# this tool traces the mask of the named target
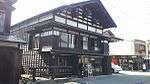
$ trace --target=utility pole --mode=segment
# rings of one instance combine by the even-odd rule
[[[147,44],[148,52],[148,68],[150,68],[150,63],[149,65],[150,61],[149,58],[150,48],[149,50],[150,46],[150,41],[149,39]]]

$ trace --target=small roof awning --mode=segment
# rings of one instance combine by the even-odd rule
[[[109,30],[108,30],[104,32],[103,35],[109,42],[112,42],[123,41],[123,39],[117,37]]]
[[[123,41],[123,39],[117,37],[107,36],[103,35],[104,39],[109,40],[107,41],[112,42]]]

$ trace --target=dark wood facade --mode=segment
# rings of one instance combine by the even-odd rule
[[[111,18],[99,0],[88,0],[90,1],[80,2],[82,3],[72,4],[67,6],[63,6],[47,12],[41,14],[33,17],[17,24],[13,26],[12,27],[11,33],[18,36],[19,37],[28,42],[28,44],[21,46],[24,50],[23,62],[22,63],[26,73],[31,74],[33,70],[36,72],[36,76],[55,76],[60,77],[65,76],[78,75],[78,76],[82,74],[83,67],[84,67],[88,64],[92,64],[93,70],[93,75],[108,74],[112,73],[111,72],[111,59],[109,56],[109,42],[113,42],[113,39],[117,39],[107,36],[106,37],[103,33],[104,30],[112,27],[116,27],[116,25]],[[86,71],[85,67],[83,71]]]

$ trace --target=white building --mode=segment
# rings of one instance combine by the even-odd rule
[[[142,56],[146,56],[146,42],[145,41],[134,39],[136,40],[126,41],[122,41],[114,43],[110,43],[110,47],[109,50],[110,48],[110,53],[108,54],[113,55],[135,55]]]

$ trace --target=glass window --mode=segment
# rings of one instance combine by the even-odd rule
[[[65,25],[65,21],[66,19],[61,17],[55,16],[55,21],[57,22],[64,23]]]
[[[34,48],[37,49],[39,48],[39,37],[34,37]]]
[[[97,28],[96,32],[102,34],[102,30],[98,29]]]
[[[56,31],[60,31],[67,32],[67,31],[68,30],[64,29],[58,27],[54,27],[52,28]]]
[[[98,45],[98,41],[96,39],[94,42],[94,49],[95,51],[99,50]]]
[[[88,47],[88,37],[83,37],[83,49],[86,49],[87,51]]]
[[[59,66],[66,66],[67,65],[66,62],[66,58],[60,57],[59,60]]]
[[[54,29],[53,35],[59,36],[60,34],[60,32],[59,31],[55,31]]]
[[[74,48],[74,47],[75,39],[74,41],[75,38],[74,37],[76,36],[69,34],[69,48]]]
[[[52,31],[46,31],[41,33],[41,37],[43,37],[52,35]]]
[[[60,35],[61,39],[61,47],[68,47],[68,34],[66,33],[61,33],[61,37]]]
[[[48,14],[43,16],[42,15],[39,19],[39,23],[40,22],[54,18],[53,17],[53,15],[52,14]]]
[[[92,27],[93,26],[88,26],[88,30],[94,32],[96,31],[96,28]]]
[[[28,25],[32,25],[38,23],[38,18],[34,18],[30,20]]]
[[[4,25],[5,19],[5,15],[4,11],[0,10],[0,32],[3,32],[4,30]]]
[[[77,27],[77,22],[70,20],[67,19],[67,24],[72,26]]]
[[[78,22],[78,26],[79,28],[87,30],[87,25],[79,23]]]

